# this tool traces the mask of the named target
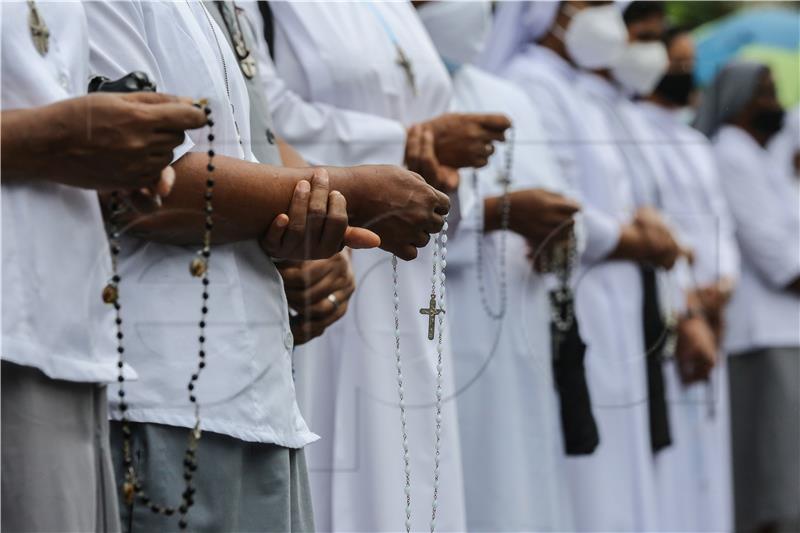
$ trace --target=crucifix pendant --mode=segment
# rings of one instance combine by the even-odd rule
[[[417,96],[417,90],[415,76],[412,63],[401,47],[396,44],[397,56],[396,63],[404,70],[406,78],[414,96]]]
[[[430,300],[428,308],[420,308],[420,314],[428,316],[428,339],[433,340],[435,336],[435,325],[436,315],[440,314],[440,313],[444,314],[445,310],[441,308],[437,309],[436,304],[436,297],[432,293]]]
[[[47,26],[33,1],[28,1],[29,10],[28,23],[31,36],[35,48],[42,56],[46,55],[49,49],[49,40],[50,34]]]

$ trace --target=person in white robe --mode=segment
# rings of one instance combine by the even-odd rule
[[[413,124],[431,124],[449,109],[452,91],[448,76],[412,6],[405,3],[340,3],[332,4],[270,3],[275,48],[262,52],[261,62],[269,63],[272,51],[274,72],[265,74],[265,84],[278,133],[300,152],[308,162],[352,165],[373,162],[401,164],[406,160],[407,129]],[[327,440],[311,448],[311,475],[319,529],[331,531],[382,531],[403,529],[406,517],[405,478],[394,347],[391,258],[387,254],[354,252],[353,265],[358,286],[342,324],[308,346],[304,366],[297,365],[299,388],[307,388],[312,421],[324,421]],[[399,264],[400,335],[407,413],[411,480],[411,528],[430,528],[434,459],[436,343],[427,339],[427,319],[418,312],[429,301],[433,245],[426,247],[413,262]],[[462,478],[450,343],[451,328],[445,315],[444,353],[444,402],[436,529],[458,531],[465,529]],[[476,154],[465,163],[441,159],[455,166],[482,166],[492,151],[489,135],[474,148],[458,152]],[[263,34],[263,19],[257,5],[245,2],[244,6]],[[453,124],[441,133],[461,135],[469,129]],[[494,117],[500,133],[508,126],[506,118]]]
[[[512,118],[514,142],[500,146],[485,169],[463,171],[459,192],[462,218],[448,254],[448,311],[456,326],[453,346],[468,531],[571,531],[571,517],[563,475],[563,445],[551,364],[550,313],[546,279],[535,272],[530,257],[529,231],[549,218],[556,227],[569,221],[577,205],[559,196],[549,197],[544,191],[563,192],[566,187],[555,164],[536,108],[519,88],[470,64],[484,46],[492,20],[489,2],[427,2],[416,9],[452,77],[455,111],[480,113],[501,112]],[[484,233],[484,198],[500,199],[504,187],[497,181],[506,171],[507,156],[512,158],[509,202],[515,224],[508,224],[515,231]],[[482,239],[482,265],[476,265],[477,239]],[[531,227],[520,227],[520,217]],[[483,290],[476,290],[476,283],[483,284]]]
[[[729,367],[735,514],[736,531],[796,531],[800,529],[800,454],[800,331],[797,326],[800,321],[800,206],[791,182],[785,177],[785,167],[777,165],[766,147],[783,126],[784,111],[777,99],[774,80],[768,67],[757,62],[735,61],[723,67],[703,94],[694,126],[712,139],[721,181],[735,225],[736,236],[741,255],[741,277],[728,308],[725,347],[730,354]]]
[[[2,291],[2,387],[2,443],[2,519],[0,529],[7,531],[55,531],[120,532],[115,482],[111,462],[106,384],[117,380],[118,370],[113,334],[113,309],[99,297],[111,276],[111,263],[97,191],[120,190],[124,196],[145,187],[166,196],[175,180],[171,168],[159,176],[170,161],[172,149],[182,142],[184,129],[202,127],[207,120],[201,110],[164,94],[112,95],[86,95],[89,70],[89,46],[84,5],[47,2],[19,2],[0,5],[2,85]],[[130,379],[137,375],[127,364],[123,369]]]
[[[271,258],[274,250],[263,239],[271,220],[288,212],[286,234],[277,257],[292,259],[326,257],[335,254],[345,242],[346,202],[355,221],[359,193],[370,199],[361,208],[387,210],[401,199],[409,209],[389,213],[391,229],[381,237],[381,244],[406,257],[414,255],[421,231],[440,230],[449,201],[413,173],[394,167],[364,167],[360,169],[294,169],[258,163],[250,147],[249,96],[233,50],[203,3],[144,2],[98,2],[86,6],[90,29],[92,70],[113,79],[137,69],[147,74],[158,86],[208,98],[214,123],[213,140],[206,131],[188,138],[176,155],[177,186],[165,205],[172,217],[141,217],[124,238],[121,260],[122,294],[128,294],[125,317],[138,334],[126,336],[125,353],[141,367],[139,383],[126,385],[125,398],[133,442],[132,457],[157,450],[135,465],[145,480],[145,494],[124,502],[125,520],[148,529],[163,529],[162,517],[150,512],[156,504],[182,503],[172,517],[180,525],[198,531],[267,530],[305,530],[314,529],[303,447],[317,438],[308,428],[297,407],[291,365],[293,341],[282,280]],[[202,234],[203,220],[193,215],[202,204],[210,144],[214,140],[214,243],[209,284],[191,283],[185,263],[197,250],[188,245],[198,242],[192,228]],[[204,434],[198,445],[196,474],[183,473],[187,432],[198,423]],[[208,292],[208,328],[197,340],[197,313]],[[121,454],[124,429],[117,422],[112,437],[114,451]],[[115,420],[122,416],[122,406],[115,393],[110,396]],[[185,390],[191,375],[190,393],[201,406],[199,420]],[[317,224],[303,224],[306,210],[318,211]],[[329,226],[328,214],[339,204],[338,224]],[[304,210],[295,212],[291,195],[305,200]],[[374,180],[388,176],[392,183],[376,189]],[[406,236],[396,240],[390,234],[406,225]],[[414,211],[426,219],[400,221]],[[362,213],[375,229],[375,213]],[[194,484],[191,491],[183,485],[187,475]],[[121,474],[130,472],[118,459]],[[392,196],[391,206],[380,202]],[[381,199],[367,191],[381,191]],[[201,375],[197,368],[210,367]],[[194,351],[199,339],[201,352]]]
[[[787,112],[783,129],[769,144],[769,150],[773,156],[776,163],[779,167],[784,169],[784,173],[793,184],[800,199],[800,105],[797,105]]]
[[[677,29],[668,31],[665,39],[671,66],[653,92],[638,105],[653,128],[639,137],[642,145],[655,150],[665,169],[662,196],[668,218],[677,228],[683,241],[694,252],[686,287],[689,310],[713,326],[716,345],[719,351],[717,364],[706,382],[687,383],[680,379],[680,370],[673,366],[666,375],[672,427],[673,445],[658,455],[656,464],[659,487],[660,527],[661,531],[729,531],[733,529],[733,497],[730,448],[727,368],[725,354],[720,345],[725,303],[738,277],[739,261],[732,221],[720,183],[720,178],[710,143],[705,137],[681,120],[693,94],[694,45],[689,32]]]
[[[577,70],[611,67],[624,50],[628,35],[618,7],[605,2],[537,2],[501,4],[492,40],[483,57],[484,65],[519,84],[538,107],[564,176],[580,193],[584,205],[587,239],[580,279],[575,290],[578,320],[587,348],[587,377],[601,443],[592,455],[567,458],[568,476],[577,530],[633,531],[656,529],[658,516],[650,443],[641,306],[642,296],[637,261],[662,261],[658,254],[647,254],[643,239],[643,226],[652,223],[662,252],[675,253],[674,243],[663,233],[666,227],[648,217],[634,216],[634,197],[619,148],[607,142],[612,136],[602,112],[586,95],[587,89],[606,90],[607,82]]]

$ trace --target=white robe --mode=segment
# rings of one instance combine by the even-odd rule
[[[568,531],[572,529],[564,477],[563,443],[552,371],[547,286],[545,278],[535,274],[528,256],[528,244],[523,237],[509,231],[506,236],[507,305],[504,320],[494,320],[485,312],[477,287],[476,232],[483,232],[482,198],[503,194],[496,178],[505,169],[507,144],[500,144],[488,167],[478,172],[477,198],[472,183],[472,171],[463,171],[460,192],[463,218],[448,255],[448,313],[453,325],[453,349],[455,354],[457,398],[467,510],[467,526],[470,531]],[[565,187],[549,148],[538,114],[524,93],[514,85],[469,65],[454,72],[455,112],[504,113],[512,120],[515,133],[511,189],[543,188],[562,192]],[[499,261],[500,231],[483,237],[483,278],[489,306],[494,314],[500,310]]]
[[[721,352],[718,366],[713,372],[709,384],[682,385],[674,366],[665,374],[669,399],[673,445],[659,454],[656,463],[662,531],[686,531],[709,532],[732,530],[733,504],[729,425],[728,382],[725,354]],[[695,253],[694,274],[687,288],[693,288],[695,282],[701,286],[713,284],[723,277],[735,280],[738,276],[738,254],[730,214],[720,185],[717,167],[710,143],[701,133],[681,123],[676,113],[650,103],[642,103],[639,107],[652,126],[649,132],[641,136],[641,142],[656,152],[666,171],[662,197],[666,214],[677,229],[681,238]]]
[[[410,3],[293,3],[273,2],[272,7],[275,23],[275,72],[263,72],[277,131],[311,163],[350,165],[370,163],[403,164],[406,126],[441,114],[449,108],[452,91],[446,71]],[[357,251],[352,255],[357,284],[348,312],[336,329],[339,335],[325,335],[312,348],[323,367],[306,357],[303,370],[297,374],[299,394],[314,408],[307,414],[312,426],[317,425],[324,442],[309,448],[310,473],[318,528],[323,531],[395,531],[403,529],[405,517],[404,476],[394,348],[394,325],[392,315],[392,276],[389,254],[382,251]],[[434,414],[436,363],[436,343],[427,339],[427,320],[418,312],[429,300],[433,245],[427,246],[412,263],[399,262],[400,322],[411,460],[412,528],[429,529],[433,488]],[[455,531],[465,530],[463,491],[449,329],[445,325],[443,434],[437,529]],[[419,96],[414,96],[403,69],[398,66],[394,37],[412,62]],[[253,16],[252,4],[244,4]]]
[[[633,193],[619,149],[607,141],[612,137],[601,111],[584,92],[576,88],[579,76],[566,62],[547,49],[532,45],[523,50],[506,68],[503,75],[517,82],[537,105],[564,175],[581,193],[586,212],[587,248],[575,292],[577,313],[582,336],[588,347],[586,357],[587,380],[600,435],[600,444],[592,455],[568,458],[566,462],[576,531],[650,531],[657,527],[657,510],[648,419],[646,376],[641,310],[642,294],[639,268],[627,260],[599,262],[616,246],[620,225],[630,220],[634,209]]]

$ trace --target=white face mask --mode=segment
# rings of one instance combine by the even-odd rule
[[[485,46],[491,27],[491,4],[487,1],[432,1],[419,7],[417,11],[422,22],[428,31],[432,41],[443,60],[450,66],[455,67],[473,62]]]
[[[612,69],[613,76],[624,88],[638,95],[648,95],[653,91],[668,69],[669,65],[669,58],[665,45],[660,42],[631,42],[626,48]]]
[[[611,67],[624,50],[626,45],[628,36],[626,27],[619,8],[613,4],[594,7],[588,7],[581,10],[573,8],[573,13],[567,13],[572,17],[565,31],[561,31],[560,37],[564,43],[570,58],[580,67],[586,69],[597,69]],[[572,7],[567,3],[568,8]]]

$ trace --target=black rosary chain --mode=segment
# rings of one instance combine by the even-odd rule
[[[154,513],[169,516],[179,514],[179,528],[184,531],[188,526],[187,513],[194,503],[195,489],[192,484],[193,475],[197,468],[197,446],[201,435],[199,406],[195,392],[195,385],[206,364],[206,340],[205,331],[208,312],[209,287],[208,269],[211,252],[211,236],[213,225],[214,152],[213,147],[214,138],[211,111],[205,101],[198,101],[195,106],[203,109],[207,117],[208,132],[207,139],[209,144],[207,169],[208,175],[204,197],[205,228],[202,248],[198,252],[198,256],[191,261],[189,269],[192,276],[202,278],[202,302],[199,326],[198,364],[187,385],[189,400],[195,411],[195,423],[189,435],[189,442],[184,454],[183,465],[184,488],[180,505],[176,507],[154,502],[145,491],[134,467],[132,456],[132,435],[128,415],[128,405],[125,398],[124,354],[125,354],[120,295],[121,278],[118,267],[118,257],[121,250],[119,217],[124,212],[119,193],[115,191],[111,193],[109,205],[109,233],[108,237],[111,256],[112,277],[102,292],[103,301],[114,306],[118,360],[118,393],[123,438],[122,443],[124,478],[122,489],[124,501],[131,506],[136,499]]]

